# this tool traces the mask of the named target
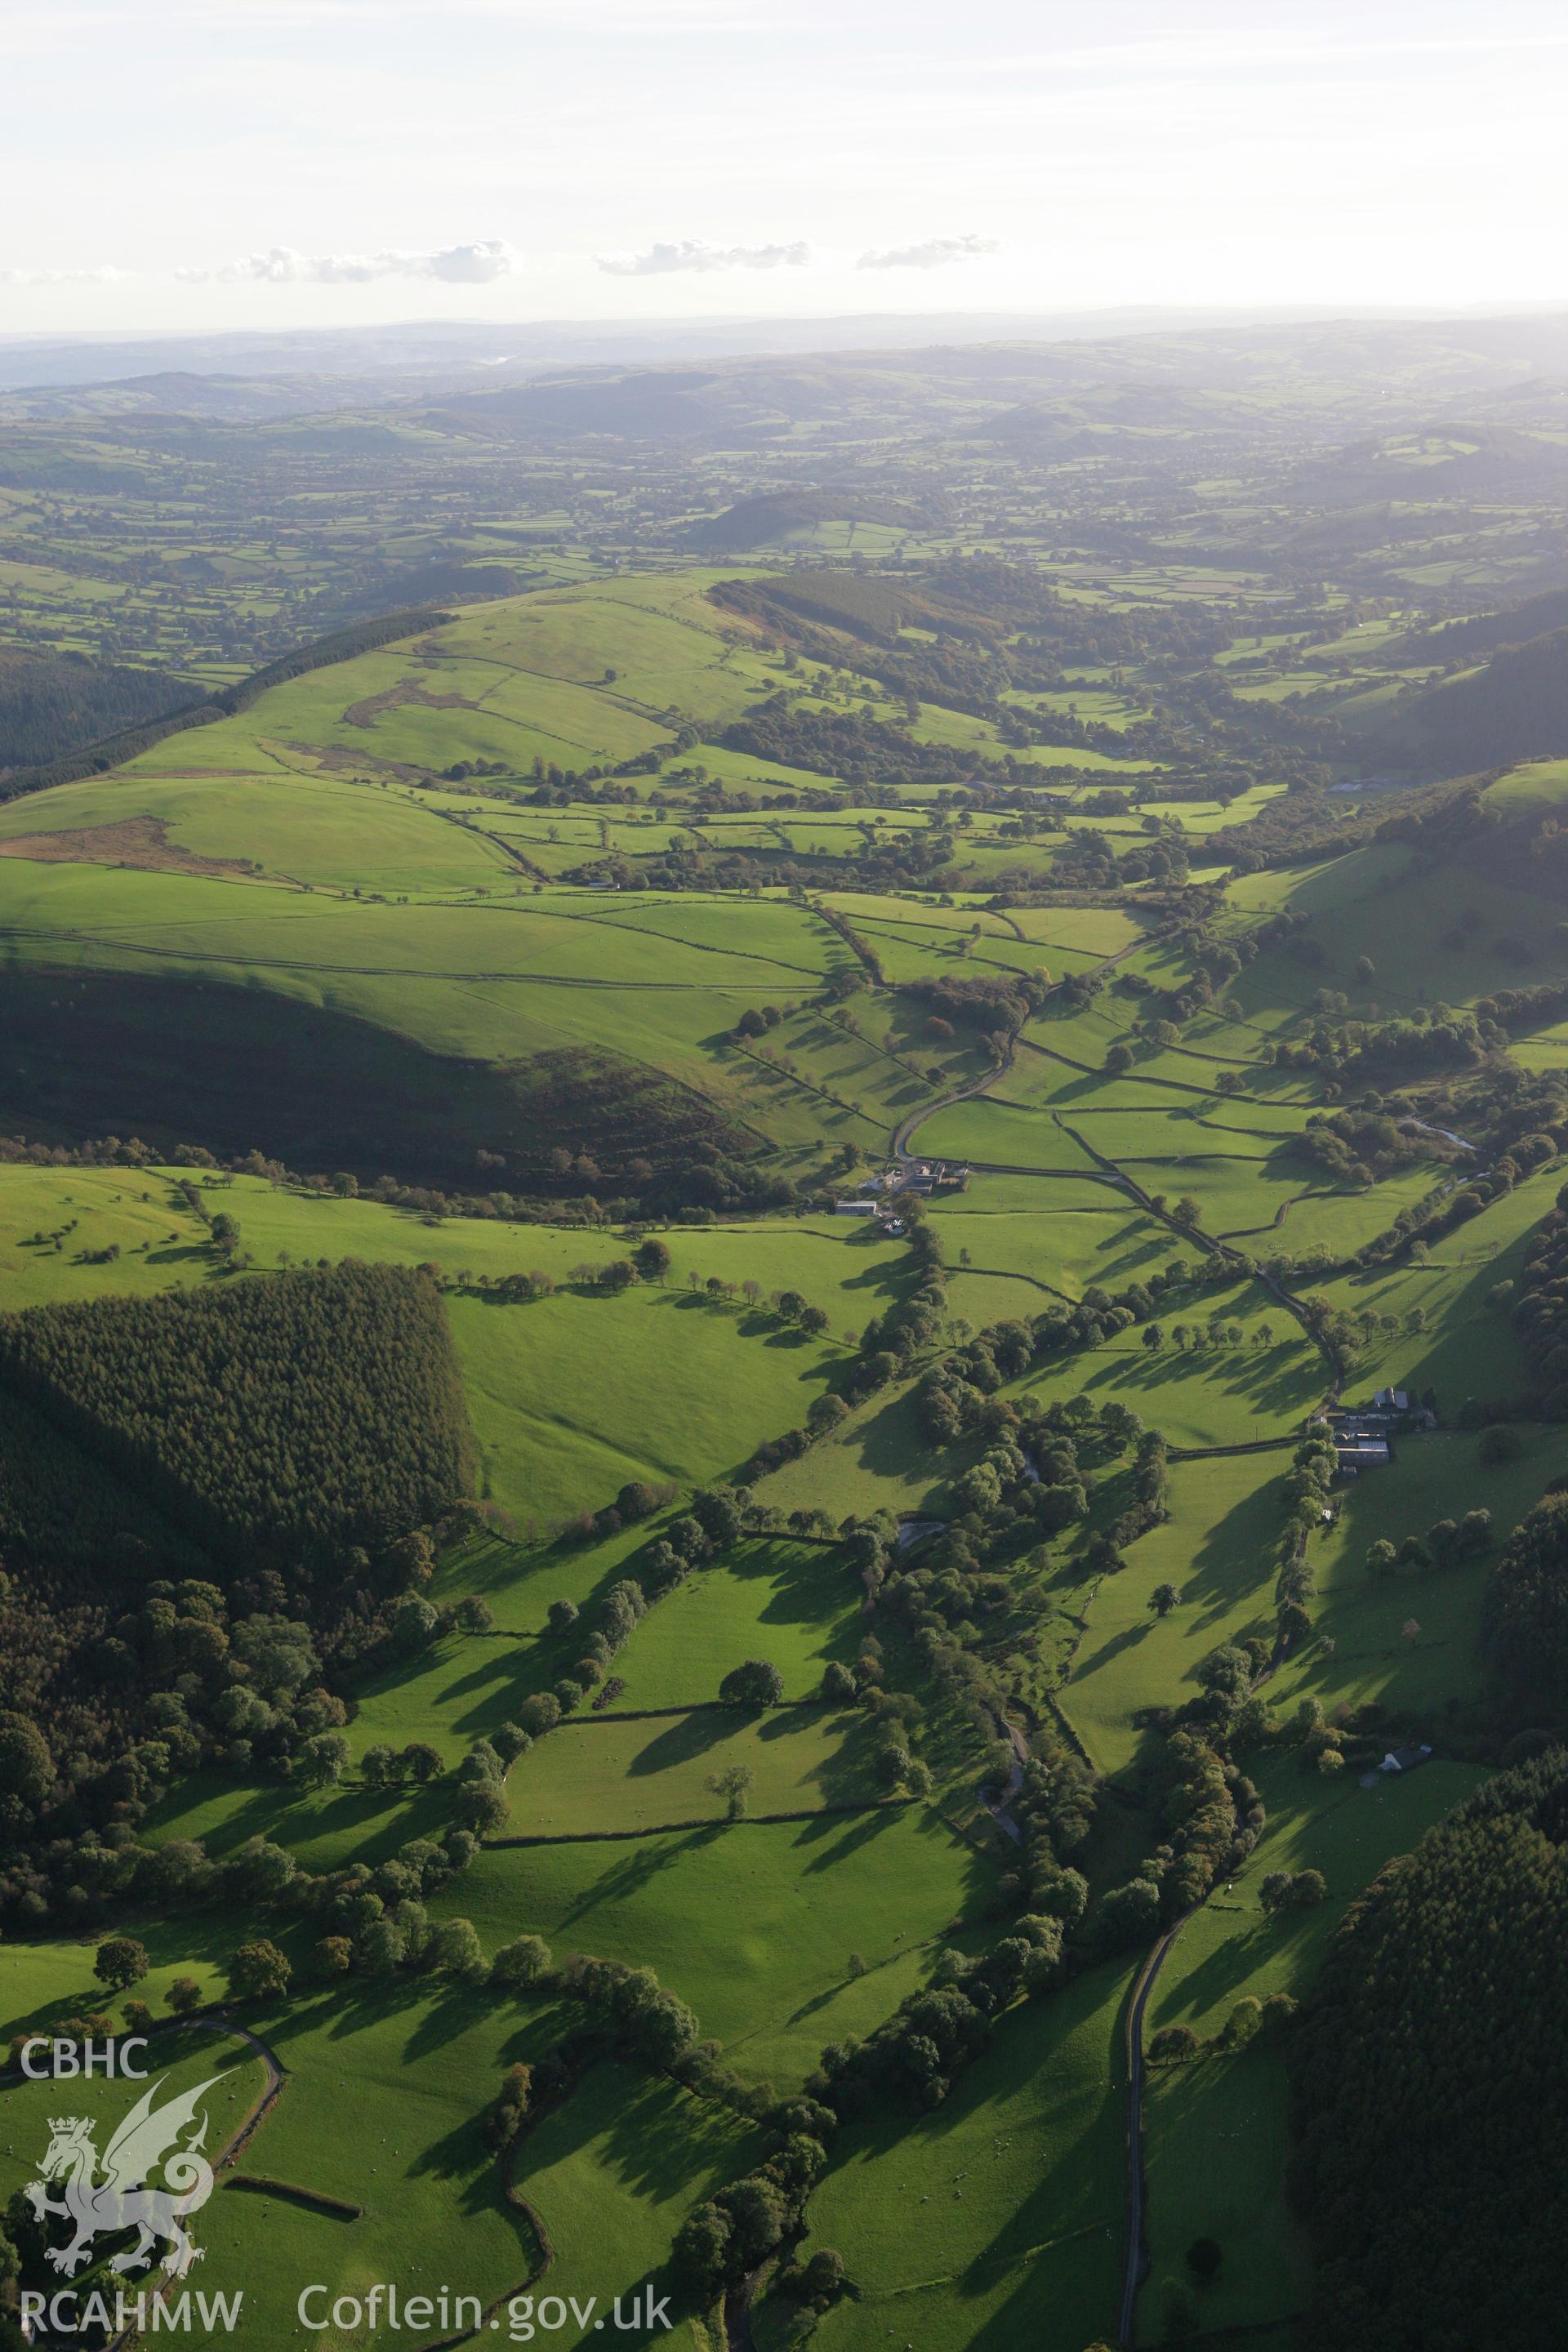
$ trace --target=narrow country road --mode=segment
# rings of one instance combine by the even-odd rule
[[[910,1148],[910,1139],[917,1129],[942,1110],[983,1093],[1010,1070],[1016,1055],[1016,1034],[1010,1035],[1003,1057],[973,1080],[910,1113],[894,1131],[889,1155],[905,1166],[916,1156]]]
[[[1193,1912],[1189,1910],[1165,1931],[1146,1957],[1134,1985],[1127,2018],[1126,2039],[1129,2094],[1127,2248],[1117,2338],[1124,2347],[1133,2343],[1135,2308],[1139,2289],[1148,2265],[1144,2239],[1143,2096],[1144,2080],[1143,2023],[1149,2000],[1170,1949]]]

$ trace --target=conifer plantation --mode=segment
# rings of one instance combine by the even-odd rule
[[[426,1276],[409,1268],[350,1262],[259,1279],[239,1276],[215,1290],[143,1298],[104,1298],[30,1309],[0,1321],[0,1382],[150,1499],[176,1528],[237,1568],[262,1560],[321,1562],[353,1545],[377,1549],[447,1510],[466,1488],[471,1454],[462,1386],[439,1295]]]
[[[1352,2352],[1384,2352],[1394,2310],[1405,2342],[1487,2352],[1553,2340],[1561,2293],[1553,2243],[1536,2223],[1568,2200],[1568,2151],[1552,2121],[1568,2089],[1568,1762],[1558,1748],[1492,1782],[1385,1871],[1352,1908],[1331,1949],[1290,2053],[1293,2119],[1300,2137],[1289,2186],[1310,2225],[1318,2267],[1311,2322],[1321,2339]]]

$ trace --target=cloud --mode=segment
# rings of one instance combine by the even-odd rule
[[[104,265],[91,268],[62,269],[40,269],[11,268],[0,269],[0,284],[21,287],[62,286],[112,284],[124,281],[133,274],[111,265]]]
[[[511,274],[521,257],[505,241],[489,238],[433,251],[384,250],[373,254],[306,255],[286,246],[244,256],[216,268],[187,268],[176,270],[175,277],[184,283],[354,284],[392,278],[405,278],[462,285],[485,285]]]
[[[860,256],[856,267],[861,269],[889,269],[900,268],[931,269],[970,258],[991,255],[1000,250],[999,240],[970,235],[954,237],[936,237],[901,247],[868,250]]]
[[[716,247],[696,239],[675,243],[658,243],[637,256],[598,256],[598,268],[606,273],[625,277],[641,277],[683,272],[709,272],[739,268],[759,270],[807,266],[812,258],[809,247],[803,241],[747,247]]]

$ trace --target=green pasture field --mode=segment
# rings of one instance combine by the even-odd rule
[[[1132,1717],[1142,1708],[1179,1703],[1194,1692],[1194,1671],[1213,1648],[1256,1634],[1271,1641],[1282,1484],[1291,1456],[1289,1446],[1273,1451],[1176,1463],[1170,1467],[1167,1518],[1131,1546],[1121,1573],[1100,1579],[1068,1679],[1058,1696],[1100,1770],[1114,1775],[1128,1769],[1146,1741]],[[1174,1582],[1182,1600],[1167,1618],[1157,1618],[1148,1604],[1156,1585]]]
[[[263,988],[370,1021],[437,1052],[500,1062],[563,1044],[611,1049],[700,1086],[713,1086],[711,1050],[746,1006],[816,992],[826,974],[849,961],[849,950],[810,913],[773,899],[679,913],[669,932],[621,919],[619,901],[588,895],[403,906],[195,877],[0,859],[0,949],[24,966],[112,971]],[[729,940],[699,935],[704,915]]]
[[[160,1845],[175,1839],[199,1841],[212,1856],[220,1858],[255,1836],[284,1844],[311,1872],[337,1870],[363,1861],[374,1865],[413,1837],[440,1837],[450,1823],[449,1809],[440,1798],[426,1792],[392,1796],[347,1780],[334,1790],[309,1792],[273,1783],[237,1780],[214,1767],[187,1775],[163,1801],[151,1810],[139,1832],[144,1843]],[[199,1939],[199,1919],[185,1923],[186,1935]],[[461,1751],[450,1741],[453,1759]]]
[[[669,941],[728,958],[738,952],[774,967],[782,989],[792,976],[796,986],[809,988],[845,961],[845,950],[837,933],[811,908],[798,908],[780,898],[744,899],[732,893],[709,895],[603,892],[574,896],[563,903],[549,901],[537,911],[542,919],[591,919],[603,928],[623,935]]]
[[[1163,803],[1154,798],[1142,803],[1142,814],[1160,816],[1178,824],[1184,832],[1199,837],[1220,829],[1247,823],[1279,795],[1281,787],[1258,784],[1238,794],[1228,803],[1204,801]]]
[[[1440,1409],[1451,1414],[1470,1395],[1488,1401],[1508,1399],[1528,1388],[1527,1368],[1510,1320],[1510,1301],[1490,1305],[1488,1297],[1500,1282],[1518,1281],[1531,1233],[1551,1206],[1561,1181],[1561,1171],[1545,1169],[1433,1245],[1426,1261],[1347,1275],[1317,1286],[1332,1305],[1352,1315],[1366,1309],[1397,1321],[1396,1332],[1373,1332],[1356,1357],[1352,1396],[1386,1385],[1436,1391]]]
[[[558,1837],[650,1828],[724,1818],[726,1801],[705,1785],[710,1777],[736,1766],[752,1771],[750,1808],[758,1814],[873,1804],[878,1799],[867,1769],[871,1738],[864,1716],[789,1706],[757,1715],[709,1704],[681,1714],[638,1717],[617,1713],[572,1717],[513,1766],[507,1783],[512,1834]],[[738,1658],[707,1661],[714,1685]]]
[[[272,1185],[263,1178],[160,1168],[48,1168],[0,1163],[0,1278],[8,1303],[20,1306],[108,1291],[160,1289],[181,1280],[215,1279],[216,1262],[205,1246],[205,1230],[175,1194],[174,1185],[195,1178],[213,1211],[233,1213],[258,1267],[351,1255],[412,1265],[428,1263],[464,1284],[537,1269],[563,1283],[577,1265],[600,1265],[625,1255],[628,1245],[615,1231],[451,1216],[432,1223],[415,1212]],[[766,1295],[792,1286],[838,1319],[879,1312],[904,1287],[908,1258],[901,1245],[850,1221],[824,1216],[661,1230],[674,1259],[668,1284],[650,1286],[647,1296],[689,1304],[692,1275],[736,1283],[753,1277]],[[70,1217],[79,1221],[58,1252],[30,1244],[32,1234],[60,1229]],[[121,1249],[119,1260],[89,1267],[81,1254],[115,1244]],[[742,1320],[748,1311],[740,1302],[703,1307],[717,1319]]]
[[[1055,691],[1013,689],[1003,698],[1022,708],[1067,716],[1076,716],[1089,723],[1100,723],[1121,729],[1138,723],[1143,715],[1140,705],[1120,693],[1100,688],[1069,688]]]
[[[809,1403],[829,1388],[846,1351],[780,1328],[767,1314],[741,1317],[715,1311],[699,1296],[653,1286],[609,1297],[562,1295],[514,1307],[461,1297],[447,1303],[482,1462],[481,1492],[515,1516],[548,1521],[610,1500],[626,1481],[701,1483],[736,1471],[760,1440],[804,1423]]]
[[[1568,1024],[1557,1024],[1529,1034],[1517,1036],[1510,1041],[1510,1052],[1513,1059],[1531,1074],[1560,1071],[1568,1054]]]
[[[526,1848],[489,1847],[437,1902],[437,1915],[470,1917],[489,1950],[523,1932],[540,1933],[557,1953],[576,1950],[652,1968],[750,2076],[802,2081],[836,2032],[870,2031],[916,1986],[957,1921],[982,1919],[993,1895],[995,1864],[960,1840],[931,1809],[908,1805],[778,1824],[753,1821],[615,1841],[583,1839]],[[863,1976],[849,1967],[854,1953],[868,1964]]]
[[[616,1668],[627,1686],[617,1705],[627,1707],[679,1706],[709,1699],[722,1662],[762,1656],[779,1668],[788,1698],[813,1696],[827,1661],[854,1659],[862,1633],[860,1590],[832,1547],[776,1538],[739,1542],[723,1555],[721,1564],[690,1577],[652,1609]]]
[[[1216,2033],[1242,1993],[1306,1992],[1325,1948],[1348,1907],[1390,1858],[1412,1850],[1427,1830],[1471,1794],[1486,1776],[1473,1767],[1437,1758],[1410,1773],[1381,1775],[1375,1790],[1363,1790],[1348,1772],[1327,1783],[1316,1773],[1301,1773],[1295,1755],[1254,1758],[1247,1768],[1262,1796],[1268,1826],[1242,1872],[1221,1887],[1183,1929],[1162,1972],[1145,2016],[1146,2033],[1180,2022],[1206,2037]],[[1329,1892],[1323,1903],[1270,1916],[1262,1907],[1258,1890],[1268,1872],[1311,1867],[1323,1873]]]
[[[1505,811],[1510,818],[1541,810],[1555,812],[1568,797],[1568,760],[1541,760],[1523,763],[1502,776],[1487,787],[1488,805]]]
[[[1204,1115],[1210,1107],[1210,1097],[1191,1098],[1184,1104],[1167,1096],[1160,1104],[1100,1110],[1089,1108],[1060,1112],[1061,1124],[1080,1134],[1099,1155],[1127,1166],[1133,1174],[1151,1166],[1179,1169],[1193,1160],[1203,1165],[1215,1160],[1225,1166],[1260,1166],[1280,1154],[1276,1139],[1235,1129],[1218,1131]]]
[[[940,1195],[932,1212],[944,1219],[987,1219],[995,1214],[1097,1213],[1130,1213],[1128,1197],[1111,1176],[1089,1174],[1046,1175],[1038,1173],[1005,1174],[981,1172],[960,1192]],[[949,1228],[955,1246],[966,1238],[978,1255],[978,1246],[966,1225]]]
[[[584,896],[474,908],[374,905],[181,875],[117,871],[9,858],[0,863],[4,932],[32,958],[36,948],[78,941],[77,961],[148,953],[216,971],[229,968],[404,979],[541,979],[708,990],[750,982],[760,990],[813,983],[848,961],[848,950],[811,915],[778,900],[733,901],[729,943],[688,943],[679,929],[693,910],[674,910],[674,938],[623,919],[618,899]]]
[[[839,1141],[853,1141],[867,1156],[880,1156],[900,1122],[942,1094],[980,1076],[985,1065],[965,1039],[929,1040],[921,1035],[921,1018],[873,1000],[849,1013],[850,1026],[811,1006],[786,1015],[763,1041],[720,1047],[714,1056],[732,1101],[772,1137],[805,1142],[828,1134]],[[768,1055],[787,1056],[794,1067],[786,1071]]]
[[[1118,953],[1145,935],[1142,927],[1128,913],[1117,908],[1022,908],[1012,911],[1007,919],[1026,940],[1049,951],[1053,947],[1058,955],[1070,951],[1101,959]]]
[[[1096,1285],[1113,1291],[1167,1265],[1182,1254],[1179,1238],[1159,1221],[1119,1205],[1124,1197],[1107,1187],[1102,1209],[1052,1208],[1057,1188],[1043,1181],[1033,1187],[1040,1204],[1033,1213],[1001,1211],[984,1215],[963,1214],[945,1204],[932,1212],[932,1222],[942,1235],[951,1284],[963,1278],[963,1270],[1031,1279],[1043,1286],[1031,1307],[1014,1310],[1037,1313],[1052,1303],[1051,1293],[1079,1298],[1085,1288]],[[1007,1180],[981,1179],[982,1186]]]
[[[949,1277],[946,1294],[950,1312],[978,1330],[999,1322],[1030,1318],[1053,1301],[1044,1288],[1026,1276],[960,1271]]]
[[[658,1527],[658,1521],[628,1527],[595,1543],[520,1544],[489,1533],[471,1537],[448,1549],[429,1591],[437,1603],[476,1593],[490,1602],[498,1629],[488,1635],[447,1634],[429,1648],[359,1678],[351,1741],[355,1756],[374,1743],[429,1740],[453,1764],[472,1740],[515,1718],[523,1698],[557,1683],[584,1652],[581,1636],[551,1633],[547,1611],[561,1600],[590,1613],[616,1581],[636,1570],[635,1554]],[[787,1538],[744,1540],[650,1609],[614,1669],[628,1685],[621,1706],[689,1707],[712,1698],[722,1673],[750,1655],[763,1655],[782,1668],[793,1697],[813,1695],[826,1658],[851,1648],[842,1575],[833,1554]],[[682,1640],[712,1647],[682,1648]]]
[[[486,2305],[523,2284],[542,2252],[528,2215],[506,2205],[496,2159],[480,2137],[479,2121],[510,2062],[544,2055],[561,2021],[484,1993],[440,1983],[387,1990],[368,1985],[302,1997],[254,2021],[287,2071],[285,2091],[244,2153],[242,2169],[363,2208],[352,2222],[278,2197],[235,2192],[225,2177],[194,2227],[205,2257],[192,2282],[209,2292],[245,2291],[235,2341],[269,2347],[293,2337],[300,2289],[321,2282],[327,2296],[364,2294],[373,2282],[395,2283],[401,2294],[476,2294]],[[531,2134],[517,2165],[518,2184],[542,2218],[557,2250],[549,2288],[610,2298],[662,2267],[684,2212],[752,2156],[744,2130],[669,2086],[610,2067],[596,2069]],[[169,2089],[229,2066],[206,2099],[211,2145],[219,2145],[262,2089],[261,2061],[209,2035],[174,2037]],[[3,2164],[19,2186],[58,2086],[43,2083],[5,2093],[15,2150]],[[132,2083],[93,2085],[93,2110],[106,2123],[137,2095]],[[367,2339],[331,2326],[310,2339],[339,2352]],[[461,2214],[460,2254],[452,2247],[453,2210]],[[651,2146],[658,2149],[657,2177],[646,2160]]]
[[[258,2345],[289,2340],[299,2329],[295,2305],[301,2285],[321,2281],[331,2294],[363,2294],[373,2281],[396,2282],[404,2297],[448,2286],[490,2302],[521,2283],[538,2261],[537,2241],[527,2216],[506,2206],[495,2160],[478,2129],[480,2116],[512,2059],[543,2056],[559,2029],[491,1996],[438,1983],[386,1989],[368,1984],[307,1996],[257,2021],[289,2073],[285,2092],[245,2153],[244,2169],[363,2206],[363,2218],[351,2223],[263,2195],[220,2191],[206,2210],[197,2235],[212,2248],[202,2268],[245,2283],[247,2321]],[[310,2340],[343,2352],[363,2335],[330,2326]],[[453,2258],[449,2235],[454,2205],[462,2214],[460,2269]]]
[[[0,808],[0,848],[38,835],[83,835],[74,850],[79,861],[112,866],[130,852],[111,838],[96,844],[93,835],[142,819],[163,830],[170,849],[198,858],[250,862],[268,880],[390,892],[510,887],[518,877],[508,858],[479,831],[453,824],[408,790],[321,777],[302,778],[276,766],[262,775],[183,776],[137,768],[21,799]],[[163,853],[154,846],[145,853],[152,863]]]
[[[1145,1114],[1152,1119],[1178,1116],[1199,1117],[1215,1099],[1190,1081],[1182,1085],[1151,1086],[1140,1069],[1116,1075],[1080,1067],[1047,1050],[1031,1050],[1027,1040],[994,1098],[1060,1114],[1068,1123],[1091,1122],[1088,1131],[1098,1135],[1110,1113]]]
[[[768,1475],[758,1486],[759,1496],[781,1510],[820,1507],[836,1525],[847,1516],[864,1516],[879,1509],[913,1517],[942,1513],[950,1481],[969,1465],[970,1449],[960,1448],[934,1454],[924,1433],[910,1381],[877,1392],[803,1457]]]
[[[1392,1227],[1402,1209],[1417,1207],[1426,1201],[1441,1180],[1434,1165],[1420,1163],[1358,1191],[1326,1190],[1322,1178],[1312,1181],[1311,1187],[1289,1200],[1277,1225],[1262,1236],[1247,1235],[1259,1257],[1300,1255],[1317,1247],[1326,1247],[1337,1257],[1348,1256]]]
[[[1120,2273],[1124,2173],[1124,2073],[1121,2018],[1128,1974],[1119,1967],[1097,1969],[1040,2003],[1010,2011],[994,2024],[989,2048],[959,2077],[947,2099],[931,2114],[889,2113],[855,2123],[835,2141],[831,2168],[812,2199],[806,2253],[821,2243],[840,2251],[857,2293],[835,2305],[817,2331],[828,2352],[876,2352],[892,2339],[919,2352],[947,2352],[957,2342],[981,2352],[1012,2352],[1022,2343],[1080,2346],[1112,2326]],[[767,2352],[784,2345],[783,2311],[767,2305],[758,2339]]]
[[[964,972],[1016,971],[1030,974],[1046,968],[1054,979],[1090,967],[1098,959],[1089,950],[1019,940],[1006,932],[990,931],[972,940],[967,927],[939,926],[924,920],[863,916],[847,901],[843,909],[876,953],[890,982],[900,984],[920,980],[960,976]]]
[[[1080,746],[1050,746],[1032,745],[1019,754],[1019,764],[1043,769],[1075,768],[1103,775],[1111,782],[1118,777],[1163,773],[1168,768],[1169,762],[1120,753],[1112,754]]]
[[[1562,1164],[1550,1162],[1491,1202],[1478,1217],[1464,1223],[1429,1245],[1428,1262],[1442,1266],[1467,1267],[1499,1265],[1499,1276],[1517,1276],[1521,1269],[1523,1244],[1538,1223],[1552,1211],[1562,1185]],[[1465,1162],[1453,1171],[1462,1178]]]
[[[1150,2070],[1145,2097],[1144,2137],[1150,2269],[1138,2294],[1139,2341],[1158,2343],[1175,2306],[1184,2304],[1202,2328],[1246,2327],[1248,2340],[1277,2351],[1269,2323],[1281,2323],[1278,2352],[1292,2342],[1291,2322],[1305,2310],[1310,2292],[1310,2255],[1305,2231],[1290,2211],[1280,2189],[1293,2149],[1289,2129],[1286,2053],[1271,2044],[1256,2044],[1236,2054],[1214,2053],[1186,2065]],[[1215,2280],[1198,2286],[1185,2261],[1186,2249],[1200,2237],[1212,2237],[1222,2246],[1222,2265]]]
[[[1079,1075],[1088,1072],[1099,1076],[1106,1050],[1114,1043],[1130,1040],[1139,1001],[1121,994],[1112,985],[1080,1007],[1063,996],[1048,1001],[1026,1025],[1023,1034],[1025,1050],[1016,1057],[1015,1071],[1008,1076],[1032,1092],[1036,1086],[1067,1083],[1076,1064]],[[1132,1070],[1123,1076],[1122,1084],[1137,1080],[1137,1061]],[[1134,1044],[1135,1057],[1148,1049]],[[1041,1048],[1039,1056],[1026,1050],[1032,1045]]]
[[[994,1163],[1003,1168],[1080,1172],[1094,1169],[1095,1158],[1047,1115],[979,1097],[936,1110],[920,1129],[919,1149],[934,1155]]]
[[[1313,1108],[1302,1102],[1235,1097],[1212,1097],[1197,1108],[1195,1123],[1223,1150],[1247,1150],[1252,1141],[1273,1143],[1300,1138]]]
[[[94,1976],[93,1965],[99,1937],[78,1941],[63,1939],[8,1943],[0,1948],[0,2035],[7,2039],[20,2029],[44,2029],[67,2015],[113,2011],[115,2000]],[[135,1996],[145,2000],[159,2016],[166,2013],[168,1986],[177,1975],[195,1977],[206,2001],[219,1998],[225,1986],[205,1921],[141,1919],[128,1926],[149,1952],[150,1972],[135,1986]]]
[[[1163,1194],[1172,1205],[1184,1197],[1194,1200],[1200,1213],[1200,1229],[1209,1236],[1241,1236],[1249,1255],[1270,1255],[1274,1222],[1282,1207],[1288,1211],[1279,1245],[1289,1250],[1289,1205],[1312,1188],[1316,1172],[1283,1147],[1265,1156],[1206,1154],[1161,1159],[1129,1154],[1118,1164],[1151,1197]]]

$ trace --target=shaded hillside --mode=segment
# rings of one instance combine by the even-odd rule
[[[1504,646],[1518,646],[1568,625],[1568,587],[1545,592],[1498,611],[1447,624],[1440,627],[1413,632],[1397,642],[1396,650],[1421,661],[1478,661]]]
[[[0,1035],[0,1129],[74,1143],[110,1132],[164,1148],[193,1141],[226,1157],[258,1150],[310,1171],[347,1168],[367,1182],[382,1175],[447,1190],[553,1192],[563,1183],[552,1154],[586,1155],[617,1190],[632,1159],[681,1176],[699,1146],[743,1156],[751,1140],[729,1129],[700,1096],[610,1050],[555,1049],[502,1066],[434,1054],[375,1025],[273,994],[149,978],[17,973],[6,980],[6,1019]]]
[[[1455,775],[1504,765],[1536,755],[1568,752],[1568,627],[1523,644],[1504,646],[1479,673],[1438,686],[1402,704],[1384,740],[1391,752],[1410,764]]]

